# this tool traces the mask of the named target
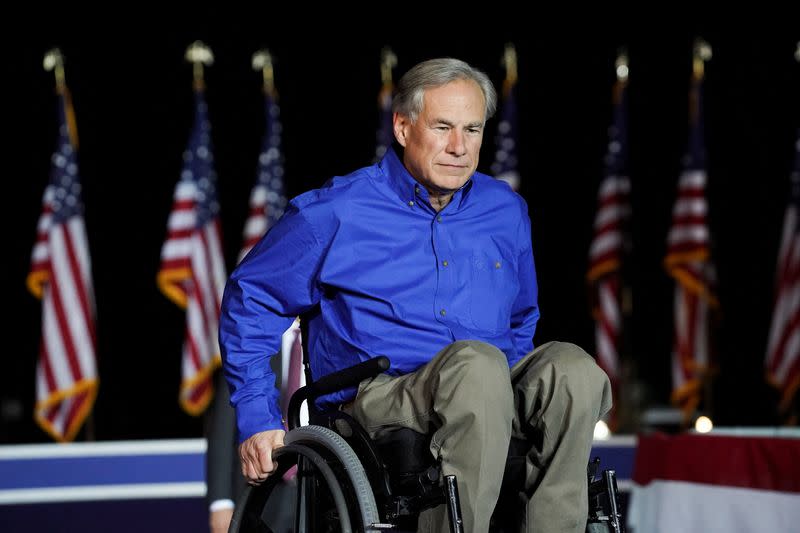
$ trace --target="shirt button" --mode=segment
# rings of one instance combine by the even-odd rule
[[[409,201],[408,204],[410,206],[414,206],[414,201],[412,200],[413,201]]]
[[[448,265],[449,264],[447,260],[445,260],[442,262],[443,266],[447,267]]]
[[[440,222],[442,222],[442,216],[440,215],[437,216],[437,221]]]
[[[415,192],[418,193],[420,192],[420,190],[418,186],[416,187],[415,188]]]
[[[446,311],[445,309],[441,309],[440,311],[440,315],[444,316],[446,315]]]
[[[501,264],[498,260],[495,264],[495,268],[498,269],[502,268],[501,267]]]

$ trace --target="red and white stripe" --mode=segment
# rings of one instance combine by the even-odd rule
[[[619,342],[621,330],[621,311],[618,297],[619,283],[619,276],[616,274],[609,279],[604,279],[598,283],[597,292],[599,303],[599,312],[595,326],[595,335],[598,363],[607,374],[612,382],[618,381],[620,377],[619,360]]]
[[[82,215],[73,215],[61,223],[54,223],[53,214],[54,186],[47,186],[43,200],[43,210],[38,223],[37,240],[32,253],[32,264],[28,279],[29,289],[42,300],[42,337],[36,373],[36,396],[35,417],[39,425],[55,439],[61,441],[72,441],[94,405],[98,384],[96,359],[95,304],[87,237]]]
[[[684,434],[671,436],[656,433],[639,436],[633,475],[633,485],[628,507],[628,524],[634,531],[703,533],[708,532],[779,532],[797,531],[800,520],[800,439],[791,435],[758,435],[756,429],[745,435],[745,428],[741,434],[727,435]],[[768,428],[763,433],[776,432]]]
[[[245,223],[243,235],[243,246],[238,258],[237,262],[241,261],[266,232],[268,228],[269,222],[267,215],[268,204],[267,202],[268,188],[260,184],[256,184],[251,191],[249,203],[249,212],[248,217]]]
[[[686,170],[680,177],[676,202],[673,209],[672,225],[668,237],[668,250],[665,264],[668,271],[676,281],[674,300],[674,332],[672,357],[673,401],[682,407],[685,413],[690,414],[699,404],[702,377],[711,369],[713,363],[709,335],[709,311],[718,304],[712,290],[715,280],[715,274],[710,258],[710,237],[707,225],[707,205],[705,194],[707,175],[703,169]]]
[[[198,414],[204,410],[211,398],[213,392],[211,374],[219,363],[218,328],[220,304],[226,278],[219,223],[216,217],[202,227],[197,228],[195,207],[198,191],[194,182],[181,180],[175,188],[173,208],[168,221],[168,236],[162,248],[159,284],[163,292],[186,310],[186,325],[182,364],[182,381],[180,389],[180,402],[186,411],[192,414]]]
[[[620,270],[623,251],[623,237],[624,224],[630,213],[629,201],[630,183],[626,176],[609,175],[602,182],[598,192],[598,209],[594,224],[594,237],[591,244],[589,256],[590,266],[588,279],[595,287],[595,303],[594,307],[596,348],[598,363],[608,375],[613,384],[617,384],[620,377],[619,356],[622,325],[622,315],[620,298],[621,282]]]
[[[782,238],[778,261],[777,284],[773,316],[769,334],[766,368],[769,378],[782,393],[781,408],[787,410],[800,384],[800,228],[798,228],[798,207],[794,202],[790,202],[785,213]]]

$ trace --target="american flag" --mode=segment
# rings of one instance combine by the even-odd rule
[[[690,93],[690,119],[689,148],[684,163],[684,169],[679,179],[677,197],[673,208],[672,223],[668,236],[668,247],[665,262],[666,271],[676,280],[674,299],[674,330],[672,360],[672,401],[681,408],[686,417],[690,416],[700,403],[703,384],[714,369],[713,347],[711,341],[711,311],[719,307],[715,292],[716,276],[710,253],[710,235],[707,223],[708,206],[705,195],[706,181],[704,135],[703,124],[702,79],[699,75],[693,75]]]
[[[765,362],[767,374],[770,380],[781,392],[781,411],[787,412],[800,385],[800,226],[797,221],[800,216],[800,134],[796,143],[795,166],[791,176],[791,195],[785,212],[783,230],[777,266],[777,281],[775,303],[769,337],[767,355]]]
[[[243,242],[243,247],[239,255],[240,261],[258,241],[274,224],[283,215],[287,202],[284,190],[283,176],[284,172],[281,145],[282,128],[280,120],[280,111],[275,93],[265,90],[265,103],[266,125],[258,161],[257,180],[250,194],[249,215],[245,223]]]
[[[378,95],[379,121],[379,126],[376,133],[376,145],[374,161],[380,161],[394,140],[393,123],[392,103],[394,87],[391,78],[384,81]]]
[[[516,78],[504,80],[502,106],[500,119],[495,137],[495,156],[490,168],[492,173],[496,178],[506,182],[516,191],[519,189],[520,178],[517,167],[518,163],[517,152],[517,132],[518,128],[517,109],[515,94],[516,90]]]
[[[195,87],[195,121],[188,145],[183,155],[184,162],[181,177],[174,190],[173,205],[168,222],[168,233],[161,252],[161,264],[157,279],[161,291],[175,303],[186,310],[186,324],[182,363],[182,382],[180,388],[180,403],[189,414],[198,415],[205,409],[213,394],[212,373],[220,363],[217,335],[220,303],[226,276],[222,247],[216,187],[217,178],[214,168],[209,122],[202,87]]]
[[[621,302],[622,287],[621,272],[622,261],[626,246],[625,224],[630,215],[629,195],[630,183],[627,173],[627,118],[626,79],[616,81],[614,88],[614,100],[613,123],[609,129],[609,143],[605,161],[605,175],[599,186],[593,238],[589,253],[589,270],[586,277],[593,290],[593,313],[596,322],[595,327],[596,351],[598,363],[610,378],[615,397],[613,405],[617,405],[620,379],[620,353],[623,316]],[[615,425],[615,415],[611,413],[612,425]]]
[[[38,424],[57,441],[72,441],[93,407],[98,387],[95,324],[96,316],[90,257],[83,215],[83,206],[77,162],[74,122],[70,121],[71,108],[67,89],[61,88],[59,98],[59,136],[56,150],[52,156],[50,181],[44,193],[42,210],[37,229],[37,240],[33,248],[31,266],[27,279],[28,288],[42,303],[42,337],[36,373],[36,396],[35,417]]]

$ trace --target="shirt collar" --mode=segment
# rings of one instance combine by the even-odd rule
[[[423,199],[429,203],[429,198],[427,190],[413,178],[404,165],[393,148],[389,148],[380,162],[379,166],[385,175],[388,176],[388,184],[392,189],[405,204],[412,205],[411,202],[417,202],[418,197]],[[461,207],[473,185],[472,176],[454,195],[450,203]]]

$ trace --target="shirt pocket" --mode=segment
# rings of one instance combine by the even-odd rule
[[[473,250],[471,262],[470,310],[473,326],[479,330],[496,333],[510,328],[511,310],[515,298],[519,290],[519,284],[516,265],[509,255],[494,248],[490,250]]]

